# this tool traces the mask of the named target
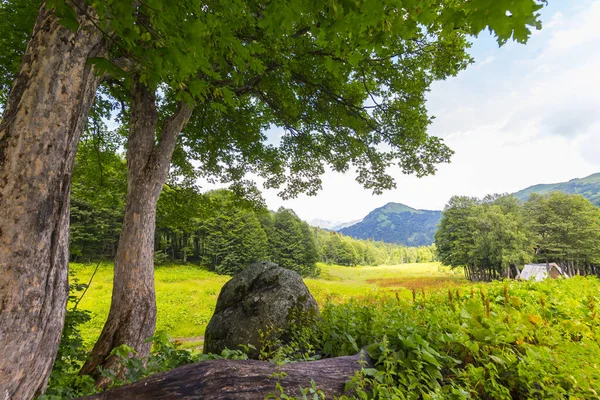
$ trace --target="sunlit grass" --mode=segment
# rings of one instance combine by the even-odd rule
[[[321,307],[327,301],[338,302],[351,298],[381,292],[397,293],[403,297],[410,297],[412,288],[436,288],[466,282],[460,271],[452,271],[441,267],[439,263],[422,263],[391,266],[364,267],[348,267],[319,264],[322,272],[320,278],[304,280]],[[214,310],[219,292],[225,283],[231,277],[218,275],[202,267],[190,265],[157,266],[155,273],[155,280],[157,299],[157,329],[166,331],[173,338],[198,338],[203,335]],[[91,320],[83,326],[83,334],[86,346],[91,347],[99,335],[109,312],[113,278],[113,264],[101,264],[87,292],[79,304],[79,308],[91,311]],[[71,264],[72,279],[76,278],[81,283],[88,282],[96,266],[89,264]],[[200,339],[193,339],[189,345],[195,345]]]
[[[156,267],[155,280],[157,303],[157,330],[165,330],[171,337],[191,337],[203,335],[207,324],[211,317],[221,288],[230,277],[220,276],[201,267],[195,266],[179,266]],[[84,325],[83,334],[86,346],[92,346],[99,335],[108,315],[112,291],[113,273],[113,265],[105,264],[100,266],[87,292],[79,304],[79,308],[91,311],[91,320]],[[96,265],[71,264],[71,271],[80,283],[87,283]]]
[[[348,267],[320,264],[321,270],[321,276],[316,279],[306,279],[305,282],[321,306],[326,301],[338,302],[353,297],[380,292],[392,292],[404,297],[412,296],[411,292],[413,288],[420,289],[429,289],[443,287],[451,285],[466,283],[462,271],[453,271],[444,267],[439,263],[415,263],[390,266],[372,266]]]

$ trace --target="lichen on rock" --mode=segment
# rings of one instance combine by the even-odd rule
[[[287,340],[291,321],[297,321],[305,316],[308,321],[319,315],[318,305],[301,278],[296,272],[282,268],[276,264],[268,262],[259,262],[251,265],[235,276],[224,285],[218,298],[215,312],[206,329],[204,347],[204,353],[219,353],[226,348],[231,349],[239,349],[241,345],[251,345],[256,349],[250,349],[247,355],[251,358],[257,358],[266,332],[269,336],[269,340],[284,344]]]

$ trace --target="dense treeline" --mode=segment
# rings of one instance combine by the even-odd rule
[[[592,274],[600,276],[600,208],[592,205],[589,200],[580,195],[571,195],[558,192],[554,192],[549,195],[531,195],[524,207],[525,218],[534,241],[535,251],[535,258],[540,262],[558,262],[569,275],[587,275]]]
[[[444,264],[456,267],[464,267],[466,278],[473,280],[488,280],[516,277],[523,265],[529,262],[556,262],[570,275],[600,275],[600,210],[580,195],[572,195],[558,192],[545,195],[532,194],[526,202],[522,204],[515,196],[488,196],[483,199],[456,196],[451,199],[445,208],[435,240],[439,257]]]
[[[408,247],[369,240],[360,240],[310,226],[298,218],[292,210],[282,208],[276,212],[269,212],[258,192],[235,193],[228,190],[219,190],[203,193],[193,186],[167,185],[162,192],[157,209],[155,243],[155,262],[198,262],[221,274],[235,274],[244,266],[256,261],[266,259],[306,276],[318,275],[317,261],[350,266],[392,264],[434,261],[436,257],[435,246],[419,247]],[[73,260],[84,261],[103,258],[110,259],[115,255],[125,206],[126,180],[125,160],[118,154],[116,145],[108,145],[103,136],[90,134],[81,141],[73,177],[73,192],[71,202],[71,256]],[[119,142],[113,138],[110,143]]]
[[[435,246],[410,247],[378,241],[357,239],[337,233],[317,228],[313,228],[315,232],[315,236],[318,248],[320,249],[320,257],[321,261],[329,264],[334,264],[351,266],[356,265],[391,265],[407,263],[411,263],[432,262],[437,260]]]
[[[98,259],[104,257],[112,259],[115,255],[123,219],[125,204],[125,194],[127,189],[125,160],[117,152],[118,141],[114,139],[106,140],[109,133],[105,132],[101,135],[86,132],[79,145],[73,172],[72,182],[70,212],[71,225],[70,230],[70,249],[71,259],[78,260]]]

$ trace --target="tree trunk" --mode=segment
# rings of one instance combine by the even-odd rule
[[[95,345],[90,358],[83,367],[82,373],[90,375],[97,379],[101,378],[96,367],[101,366],[106,369],[113,369],[115,359],[108,356],[115,347],[125,344],[133,348],[141,356],[148,355],[151,345],[145,341],[154,334],[156,319],[156,305],[155,301],[153,257],[155,215],[157,195],[149,195],[145,180],[131,179],[128,186],[125,217],[115,261],[114,282],[110,312],[100,337]],[[104,382],[99,380],[101,386]]]
[[[184,264],[187,263],[187,248],[189,240],[186,232],[184,232],[183,235],[183,262]]]
[[[209,399],[214,400],[237,399],[244,400],[263,399],[270,394],[275,394],[279,398],[275,385],[278,381],[276,375],[284,371],[286,375],[278,379],[286,395],[302,398],[301,389],[311,388],[311,380],[315,381],[316,388],[322,390],[327,399],[336,398],[344,394],[353,395],[344,391],[345,384],[355,372],[360,371],[361,367],[372,367],[372,362],[368,356],[363,357],[359,354],[354,356],[340,357],[316,361],[285,364],[279,368],[274,363],[252,360],[239,361],[225,360],[210,360],[177,368],[167,372],[151,376],[136,383],[85,398],[89,400],[114,399],[181,399]],[[313,398],[311,394],[307,398]]]
[[[575,276],[575,272],[572,261],[567,261],[568,268],[570,272],[569,271],[569,275],[572,277]]]
[[[192,110],[183,103],[175,114],[166,120],[160,134],[158,144],[154,144],[158,121],[155,95],[134,79],[132,91],[131,122],[127,150],[127,170],[128,188],[125,215],[115,262],[112,302],[107,321],[89,359],[82,368],[81,373],[93,376],[101,387],[109,382],[100,376],[97,368],[115,369],[115,358],[109,356],[112,350],[122,344],[134,348],[138,357],[148,356],[151,344],[146,342],[154,333],[156,321],[156,306],[154,284],[154,248],[156,205],[167,176],[172,154],[175,147],[178,135],[191,115]]]
[[[28,399],[44,391],[55,356],[63,327],[68,291],[69,199],[71,174],[78,142],[100,80],[88,63],[88,58],[104,55],[103,35],[93,27],[89,19],[79,18],[80,28],[75,34],[59,24],[55,15],[42,6],[39,13],[30,42],[24,55],[20,71],[11,90],[0,128],[0,399]],[[82,0],[80,5],[84,10],[88,8]]]

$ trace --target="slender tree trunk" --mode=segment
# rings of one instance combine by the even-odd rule
[[[12,88],[0,126],[0,399],[28,399],[44,391],[55,356],[63,327],[68,291],[68,253],[70,180],[78,141],[93,101],[96,89],[100,81],[87,61],[91,57],[101,56],[104,52],[104,42],[101,33],[87,20],[80,18],[80,28],[75,34],[59,24],[54,14],[42,5],[18,75]],[[87,9],[82,0],[80,6]]]
[[[170,236],[171,246],[172,260],[175,260],[176,258],[176,239],[173,233],[171,233]]]
[[[155,221],[157,200],[166,181],[171,158],[179,134],[191,116],[192,110],[184,104],[164,123],[156,146],[155,135],[157,130],[158,118],[155,95],[139,83],[135,81],[132,91],[131,122],[127,149],[128,187],[125,215],[115,262],[113,291],[110,312],[100,337],[95,345],[90,358],[83,367],[81,373],[96,377],[98,385],[102,386],[109,382],[99,376],[98,368],[115,369],[115,358],[109,356],[113,349],[124,344],[133,348],[139,357],[148,356],[151,344],[146,342],[154,333],[156,321],[156,308],[154,284],[154,251]]]
[[[187,263],[187,248],[189,240],[188,237],[187,233],[184,232],[183,235],[183,262],[184,264]]]
[[[199,253],[200,255],[199,246],[199,240],[197,232],[194,235],[193,239],[194,247],[194,257],[197,261],[199,258]]]
[[[567,264],[570,272],[570,276],[575,276],[575,270],[574,270],[572,261],[567,261]]]

